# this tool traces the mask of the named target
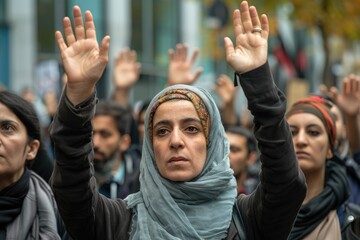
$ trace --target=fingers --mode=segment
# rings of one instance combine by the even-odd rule
[[[189,47],[185,44],[178,44],[177,43],[176,48],[175,52],[174,49],[169,49],[168,52],[170,61],[186,62],[187,60],[188,51]],[[193,65],[199,53],[199,49],[197,47],[193,52],[188,62],[188,64]]]
[[[250,6],[249,9],[250,16],[252,24],[252,29],[257,27],[261,27],[261,25],[257,11],[255,7],[254,6]]]
[[[321,84],[320,87],[320,93],[325,96],[328,95],[328,91],[329,91],[327,86],[325,84]]]
[[[236,9],[233,14],[233,25],[235,36],[237,36],[243,33],[243,29],[240,13],[241,12],[237,9]]]
[[[270,30],[268,18],[266,14],[262,14],[261,17],[261,27],[263,31],[262,30],[262,34],[266,34],[265,35],[264,37],[268,38],[269,32]]]
[[[55,37],[59,50],[61,51],[59,52],[63,52],[67,47],[66,43],[65,43],[62,35],[60,31],[56,31],[55,33]]]
[[[244,32],[251,32],[253,28],[253,25],[252,20],[250,14],[248,3],[247,1],[243,1],[240,5],[240,10],[241,20]]]
[[[64,31],[67,46],[69,46],[76,42],[78,40],[85,39],[83,38],[88,38],[96,40],[96,31],[93,19],[93,17],[90,11],[85,11],[86,31],[85,28],[82,18],[81,10],[79,6],[74,6],[73,11],[74,21],[74,25],[75,35],[72,28],[71,21],[69,17],[65,17],[63,21]]]
[[[243,33],[259,33],[265,37],[268,37],[269,29],[269,25],[267,16],[264,14],[259,18],[256,7],[252,6],[249,7],[248,3],[247,1],[243,1],[240,6],[240,10],[236,9],[234,12],[233,17],[233,24],[235,36],[236,36]],[[253,32],[253,28],[257,28],[261,29],[261,31]]]
[[[79,6],[74,6],[73,9],[74,24],[75,34],[77,40],[80,40],[85,38],[85,31],[82,17],[81,10]]]
[[[96,31],[93,19],[93,17],[90,11],[86,11],[85,14],[86,32],[86,38],[88,38],[92,39],[97,40],[96,37]],[[83,38],[85,37],[84,35]]]
[[[70,19],[67,17],[65,17],[63,21],[64,31],[64,33],[67,45],[72,45],[76,40],[75,36],[74,36],[72,28]]]
[[[176,46],[175,59],[177,61],[185,61],[187,56],[188,47],[185,45],[181,44],[177,44]]]
[[[99,59],[104,62],[107,63],[108,61],[109,56],[110,36],[105,36],[102,41],[100,46],[99,53]]]
[[[193,65],[196,60],[197,57],[199,53],[199,49],[197,47],[193,52],[191,57],[190,60],[190,64]]]
[[[335,87],[331,87],[328,92],[327,96],[331,98],[333,101],[337,103],[339,99],[339,90]]]
[[[353,74],[352,74],[347,77],[343,79],[343,94],[346,95],[352,95],[359,94],[360,90],[360,78],[357,76]]]
[[[202,72],[203,72],[203,68],[202,67],[198,67],[194,73],[192,77],[193,81],[197,80]]]
[[[233,43],[229,37],[225,37],[224,40],[225,51],[227,60],[229,60],[228,57],[229,57],[233,54],[235,50],[234,51],[234,47]]]
[[[173,49],[169,49],[168,52],[170,61],[174,61],[175,59],[175,53]]]

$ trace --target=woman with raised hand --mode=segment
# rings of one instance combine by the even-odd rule
[[[227,60],[240,78],[240,82],[249,101],[249,108],[254,116],[255,133],[259,143],[262,164],[261,183],[251,195],[237,197],[235,179],[229,164],[229,144],[223,127],[218,109],[211,95],[204,89],[187,85],[175,85],[164,89],[152,99],[145,116],[145,130],[141,164],[140,191],[129,196],[124,200],[110,200],[97,193],[93,173],[93,146],[91,141],[92,129],[91,123],[96,105],[95,84],[100,78],[108,61],[109,37],[105,37],[99,48],[96,39],[92,15],[89,11],[85,12],[85,24],[83,24],[80,7],[74,6],[74,32],[68,17],[64,19],[65,41],[60,32],[55,33],[68,79],[55,117],[50,130],[55,146],[56,164],[52,178],[52,187],[68,232],[76,239],[286,239],[292,227],[297,213],[305,196],[306,187],[303,175],[299,168],[292,143],[291,132],[284,117],[286,105],[285,97],[275,86],[267,64],[267,41],[269,28],[267,17],[263,15],[260,22],[255,7],[249,7],[245,0],[234,13],[234,28],[236,36],[236,44],[235,49],[229,38],[225,39]]]

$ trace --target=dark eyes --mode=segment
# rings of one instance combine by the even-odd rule
[[[312,130],[310,129],[306,131],[307,135],[315,137],[319,135],[320,135],[320,131],[316,130]],[[297,135],[299,131],[294,129],[291,129],[291,133],[294,137],[295,136]]]
[[[308,134],[311,136],[317,136],[321,133],[319,131],[315,130],[308,130]]]
[[[194,126],[190,126],[186,128],[186,131],[193,133],[194,133],[198,132],[198,128]]]
[[[199,132],[199,131],[198,127],[193,126],[189,126],[185,128],[184,131],[185,132],[190,134],[194,134]],[[168,134],[171,130],[167,128],[160,128],[156,130],[156,135],[159,136],[164,136]]]
[[[169,131],[167,129],[161,128],[156,131],[156,132],[158,136],[163,136]]]
[[[3,123],[5,124],[2,124],[0,128],[1,130],[1,131],[10,133],[11,132],[15,131],[16,128],[11,124],[7,123]]]

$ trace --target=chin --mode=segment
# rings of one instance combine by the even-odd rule
[[[191,176],[187,175],[189,174],[171,174],[165,177],[168,178],[166,179],[176,182],[186,182],[191,180],[195,177]]]

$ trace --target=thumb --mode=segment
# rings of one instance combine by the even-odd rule
[[[102,41],[100,47],[99,52],[99,56],[102,61],[107,62],[108,62],[109,56],[110,40],[110,36],[105,36]]]
[[[230,38],[229,37],[225,37],[224,39],[224,43],[225,49],[226,57],[230,56],[234,51],[234,46]]]

